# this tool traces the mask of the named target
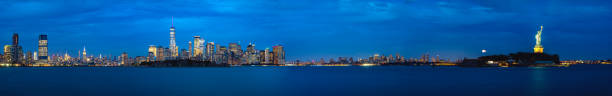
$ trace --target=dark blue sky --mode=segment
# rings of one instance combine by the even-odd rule
[[[213,41],[219,44],[226,45],[231,42],[240,42],[243,47],[250,42],[255,42],[259,50],[278,44],[285,45],[288,60],[346,56],[365,57],[376,53],[391,54],[399,53],[408,57],[416,57],[424,53],[438,54],[444,58],[479,57],[481,49],[488,49],[491,55],[521,51],[531,52],[538,23],[544,25],[543,44],[546,53],[560,54],[563,59],[608,59],[612,57],[610,49],[612,39],[611,2],[606,0],[179,0],[173,1],[153,0],[3,0],[0,3],[0,44],[9,44],[12,33],[16,32],[20,34],[20,43],[26,51],[35,51],[37,34],[49,34],[49,49],[51,53],[63,53],[67,50],[74,55],[86,44],[89,54],[105,53],[117,55],[124,51],[128,52],[132,56],[144,56],[148,45],[159,45],[168,46],[169,29],[173,15],[177,34],[177,42],[180,48],[187,48],[187,43],[195,35],[199,35],[208,41]]]

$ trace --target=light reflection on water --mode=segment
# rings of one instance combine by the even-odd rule
[[[531,71],[531,79],[532,83],[530,88],[531,94],[530,96],[545,96],[546,91],[547,91],[545,87],[546,87],[546,79],[545,75],[544,68],[540,67],[535,67],[533,71]]]

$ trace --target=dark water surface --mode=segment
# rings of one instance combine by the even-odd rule
[[[306,66],[294,67],[238,67],[216,68],[158,68],[136,67],[8,67],[0,68],[0,96],[70,96],[74,95],[99,96],[124,96],[128,95],[147,96],[169,95],[174,96],[213,96],[218,95],[281,96],[328,96],[332,95],[345,96],[365,95],[370,96],[394,96],[451,95],[462,96],[466,95],[473,96],[567,96],[612,96],[612,65],[575,65],[568,67],[558,67],[536,68],[532,67],[506,68],[473,68],[451,67],[413,66],[335,67],[310,67]]]

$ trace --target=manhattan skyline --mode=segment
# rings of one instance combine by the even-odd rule
[[[168,30],[173,24],[176,28],[176,44],[180,49],[187,48],[192,36],[201,36],[207,42],[211,41],[219,44],[238,43],[243,47],[252,42],[257,44],[257,49],[270,48],[275,45],[282,44],[287,52],[287,60],[317,60],[321,58],[352,57],[366,57],[375,54],[401,54],[407,57],[417,57],[425,53],[453,58],[476,57],[482,55],[479,50],[486,49],[491,54],[501,54],[513,52],[531,52],[535,42],[534,37],[538,25],[547,26],[542,36],[542,45],[546,47],[544,52],[561,55],[562,59],[610,59],[610,28],[604,26],[611,24],[604,19],[612,17],[608,5],[592,1],[557,1],[553,2],[539,1],[517,1],[513,2],[495,1],[424,1],[410,0],[404,1],[394,0],[376,1],[340,0],[338,1],[296,2],[284,1],[246,1],[186,2],[181,1],[141,2],[90,1],[84,2],[44,2],[34,1],[18,2],[4,1],[8,6],[2,7],[2,13],[15,13],[0,15],[2,36],[7,39],[0,40],[2,45],[11,44],[9,37],[14,33],[18,33],[24,51],[36,51],[38,35],[47,33],[49,40],[49,54],[60,54],[66,51],[74,55],[86,45],[88,54],[119,55],[123,52],[128,52],[132,56],[146,56],[148,45],[169,45]]]

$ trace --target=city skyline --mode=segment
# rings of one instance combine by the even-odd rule
[[[531,52],[535,43],[533,37],[537,30],[536,25],[546,25],[547,29],[543,36],[542,44],[546,46],[545,53],[560,54],[562,59],[610,59],[610,40],[604,35],[609,35],[610,29],[604,26],[610,23],[598,19],[610,17],[608,7],[594,1],[577,3],[570,1],[546,2],[536,2],[549,5],[541,7],[542,11],[532,12],[525,10],[510,11],[506,9],[524,9],[526,6],[502,6],[497,4],[506,2],[497,1],[483,2],[453,1],[412,1],[408,2],[388,1],[356,1],[322,2],[329,5],[323,6],[317,3],[318,7],[296,6],[296,10],[300,10],[300,16],[293,16],[283,11],[278,11],[284,8],[294,8],[287,5],[301,5],[294,3],[279,1],[262,1],[256,4],[284,4],[271,8],[256,5],[244,6],[244,2],[228,1],[230,5],[224,5],[243,9],[255,7],[251,10],[211,9],[222,5],[217,3],[210,5],[217,5],[210,8],[196,7],[189,11],[182,8],[149,10],[142,6],[127,6],[135,3],[122,3],[112,6],[104,3],[94,4],[93,11],[83,10],[53,9],[54,15],[38,17],[30,15],[42,9],[36,9],[10,10],[2,13],[13,13],[25,15],[25,17],[2,15],[0,19],[8,22],[0,23],[3,32],[0,36],[8,38],[15,32],[20,34],[20,43],[24,52],[31,51],[36,51],[39,34],[47,34],[49,39],[49,54],[60,54],[68,50],[74,57],[83,46],[87,46],[87,53],[95,55],[102,53],[118,56],[124,51],[130,53],[130,56],[146,56],[147,45],[157,45],[168,46],[168,28],[172,25],[176,26],[176,36],[177,46],[181,49],[189,47],[187,41],[192,41],[192,36],[200,36],[207,41],[211,40],[218,44],[240,43],[240,47],[252,42],[258,45],[257,49],[266,49],[278,44],[284,45],[287,55],[287,61],[299,59],[304,60],[317,60],[321,58],[354,57],[366,57],[376,54],[394,54],[399,53],[407,57],[418,57],[424,53],[437,54],[446,58],[476,57],[481,55],[479,50],[486,49],[491,54],[503,54],[513,52]],[[32,6],[47,6],[54,7],[54,3],[32,1],[14,3],[6,8]],[[432,8],[432,13],[412,10],[411,5],[419,5],[418,8]],[[425,16],[413,16],[417,13],[423,15],[431,15],[430,21],[417,20],[411,23],[413,18],[421,18]],[[453,19],[467,19],[470,21],[450,20],[454,17],[441,17],[440,14],[456,14],[460,16]],[[321,16],[330,15],[330,18],[307,15],[317,11],[326,10]],[[103,14],[109,14],[116,13],[116,16],[87,17],[96,12]],[[572,5],[573,10],[566,9],[558,11],[550,10],[564,5]],[[572,12],[581,13],[581,17],[576,15],[561,13],[568,10]],[[6,45],[11,43],[10,39],[2,39],[0,43]],[[108,12],[120,8],[126,8],[131,10],[115,12]],[[199,8],[212,10],[200,11],[192,10]],[[357,20],[341,19],[345,17],[352,17]],[[585,46],[599,46],[587,50]],[[163,15],[141,16],[154,13]],[[62,21],[53,26],[53,21]],[[465,13],[457,13],[452,11],[465,11]],[[134,14],[129,14],[133,11],[142,13]],[[84,20],[71,20],[77,17]],[[517,16],[511,14],[530,14]],[[516,18],[525,20],[512,21]],[[64,13],[76,11],[75,14]],[[61,17],[55,17],[55,15],[66,15]],[[151,5],[171,7],[167,5]],[[172,24],[172,16],[176,20]],[[518,0],[516,3],[525,3]],[[305,1],[301,3],[312,4]],[[352,10],[341,9],[345,7]],[[241,47],[244,51],[247,47]],[[358,14],[353,16],[347,14]],[[322,22],[326,20],[331,22]]]

